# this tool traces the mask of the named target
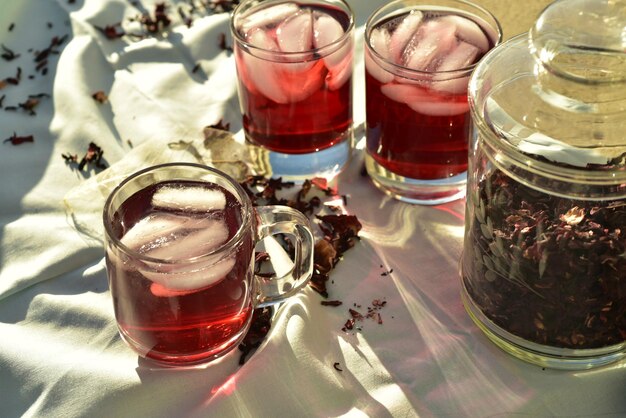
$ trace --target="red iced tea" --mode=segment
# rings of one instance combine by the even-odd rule
[[[304,154],[323,150],[347,139],[352,123],[352,83],[353,39],[345,33],[351,30],[351,17],[344,11],[331,5],[301,5],[291,2],[266,7],[260,6],[234,21],[235,40],[234,49],[239,81],[239,96],[246,138],[251,142],[272,151],[289,154]]]
[[[115,214],[115,235],[126,247],[144,256],[166,261],[152,262],[145,258],[131,257],[113,247],[108,249],[107,262],[111,291],[114,296],[114,309],[120,330],[127,342],[148,358],[168,363],[192,364],[209,359],[219,354],[227,347],[235,345],[247,330],[252,316],[252,302],[248,288],[251,284],[251,265],[254,247],[251,229],[240,242],[238,247],[221,257],[207,255],[233,238],[242,224],[242,207],[233,194],[217,185],[191,181],[169,181],[150,186],[137,192],[123,202]]]
[[[467,85],[472,66],[494,45],[497,35],[478,19],[471,16],[442,12],[414,10],[385,20],[370,31],[369,45],[378,55],[367,49],[365,58],[366,64],[367,151],[376,162],[395,174],[415,179],[429,180],[449,178],[467,171],[467,160],[470,118],[467,100]]]

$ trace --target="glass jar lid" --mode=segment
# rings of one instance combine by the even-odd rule
[[[626,196],[626,0],[557,0],[544,10],[528,34],[519,36],[495,48],[479,63],[471,79],[469,90],[472,114],[479,131],[491,148],[531,173],[560,181],[597,185],[611,185],[610,192],[618,190]],[[591,195],[603,194],[603,190],[594,190]],[[579,198],[587,193],[581,190]]]

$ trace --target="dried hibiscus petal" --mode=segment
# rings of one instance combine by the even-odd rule
[[[39,99],[34,97],[30,97],[25,101],[21,103],[18,104],[20,108],[27,112],[33,116],[37,113],[33,110],[39,105],[40,101]]]
[[[317,268],[322,272],[327,273],[334,268],[335,264],[337,260],[337,252],[330,242],[324,239],[323,239],[316,242],[314,248],[314,263]]]
[[[19,136],[14,132],[12,136],[8,138],[7,138],[2,142],[6,143],[10,143],[13,145],[20,145],[27,142],[34,142],[34,138],[33,135]]]
[[[252,321],[250,328],[238,348],[242,353],[239,362],[240,365],[244,364],[248,355],[254,350],[258,348],[270,330],[273,311],[273,307],[265,307],[261,308],[258,308],[254,310]]]
[[[614,202],[578,200],[542,193],[514,180],[499,170],[495,170],[479,182],[477,190],[467,198],[473,215],[469,220],[463,264],[463,280],[468,294],[480,310],[499,327],[525,340],[544,345],[572,349],[592,349],[624,343],[626,331],[626,235],[623,231],[626,224],[626,204],[623,200]]]
[[[105,91],[96,91],[90,96],[97,102],[103,104],[107,102],[108,100],[108,96],[103,92]]]
[[[5,60],[7,61],[11,61],[17,58],[19,58],[20,54],[16,54],[14,51],[7,47],[3,44],[0,44],[0,48],[1,47],[3,52],[0,56]]]
[[[126,33],[122,27],[120,22],[115,24],[107,25],[103,27],[95,26],[95,28],[107,38],[111,40],[120,38],[126,35]]]

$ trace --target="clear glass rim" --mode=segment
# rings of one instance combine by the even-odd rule
[[[251,228],[253,209],[251,201],[243,187],[230,176],[214,168],[202,164],[177,162],[156,165],[142,169],[126,177],[109,195],[105,203],[103,213],[103,220],[106,237],[116,249],[122,252],[130,258],[144,262],[165,265],[182,265],[195,263],[220,254],[228,254],[241,243],[244,236]],[[227,183],[231,186],[233,193],[241,205],[242,222],[234,236],[228,241],[212,251],[193,257],[172,260],[152,257],[138,252],[123,244],[120,239],[116,237],[112,228],[111,218],[115,212],[112,208],[114,201],[122,190],[131,182],[147,174],[170,168],[185,168],[193,170],[199,170],[223,179]],[[184,180],[193,180],[202,181],[202,179],[184,178]],[[219,261],[223,257],[217,257],[215,262]]]
[[[387,60],[381,55],[375,51],[370,42],[370,35],[375,23],[378,23],[380,15],[388,9],[391,10],[400,5],[405,5],[404,9],[398,9],[396,12],[420,9],[437,10],[442,7],[451,11],[455,10],[450,4],[455,4],[464,5],[479,11],[489,17],[493,22],[484,21],[496,30],[497,36],[493,46],[485,55],[502,43],[503,33],[501,25],[498,19],[488,10],[481,6],[466,0],[444,0],[439,8],[438,0],[395,0],[377,8],[367,19],[365,27],[365,45],[368,51],[376,60],[385,64],[389,68],[393,68],[395,72],[410,74],[414,74],[420,78],[429,75],[446,75],[459,77],[472,72],[478,64],[475,63],[467,67],[445,71],[424,71],[412,69]],[[391,14],[384,14],[385,17],[394,15]]]
[[[322,4],[324,3],[341,5],[349,18],[349,23],[347,28],[341,37],[331,43],[319,48],[315,48],[305,51],[288,52],[267,50],[253,45],[245,40],[238,31],[235,23],[240,12],[251,3],[260,1],[258,0],[244,0],[236,7],[232,13],[230,21],[230,29],[234,39],[247,50],[252,51],[258,51],[269,56],[284,57],[291,58],[292,61],[300,57],[307,57],[312,54],[316,54],[322,56],[326,56],[338,49],[351,38],[355,27],[355,23],[354,12],[348,3],[344,0],[336,0],[332,3],[322,1],[308,0],[297,3],[301,5]],[[269,4],[286,2],[283,0],[272,0],[263,2]]]
[[[484,100],[476,101],[477,96],[483,97],[485,94],[478,94],[482,77],[487,70],[494,56],[498,55],[503,49],[525,46],[529,45],[529,35],[527,31],[510,39],[489,51],[480,61],[470,77],[468,85],[468,101],[475,128],[479,130],[479,135],[492,150],[500,152],[500,160],[504,157],[519,167],[530,173],[546,178],[572,183],[594,186],[611,186],[620,185],[626,182],[626,170],[618,168],[614,170],[598,169],[574,168],[543,161],[531,155],[523,153],[510,142],[499,137],[483,122],[485,118],[482,107]],[[526,48],[529,60],[535,60],[530,51],[530,49]]]

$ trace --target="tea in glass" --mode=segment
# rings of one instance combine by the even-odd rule
[[[253,207],[244,189],[225,174],[206,166],[180,163],[152,167],[134,174],[120,184],[109,196],[104,211],[107,269],[116,318],[121,336],[140,356],[168,365],[192,365],[209,361],[223,355],[238,345],[250,326],[255,308],[283,300],[299,291],[311,278],[313,242],[309,221],[303,214],[291,208],[279,206]],[[254,275],[254,253],[257,242],[279,233],[292,235],[296,251],[293,270],[283,276],[270,279]]]
[[[246,0],[235,10],[232,21],[232,29],[235,40],[234,49],[239,82],[239,97],[246,139],[258,152],[256,160],[261,172],[287,178],[319,176],[332,177],[340,172],[348,159],[352,137],[352,83],[354,22],[350,8],[341,0],[297,2]]]
[[[376,184],[388,193],[403,200],[425,204],[438,204],[461,197],[464,193],[466,178],[470,119],[467,98],[467,83],[472,70],[483,55],[500,41],[500,31],[497,21],[486,11],[467,2],[447,1],[417,1],[393,2],[375,12],[368,21],[365,35],[367,152],[366,161],[368,172]]]

